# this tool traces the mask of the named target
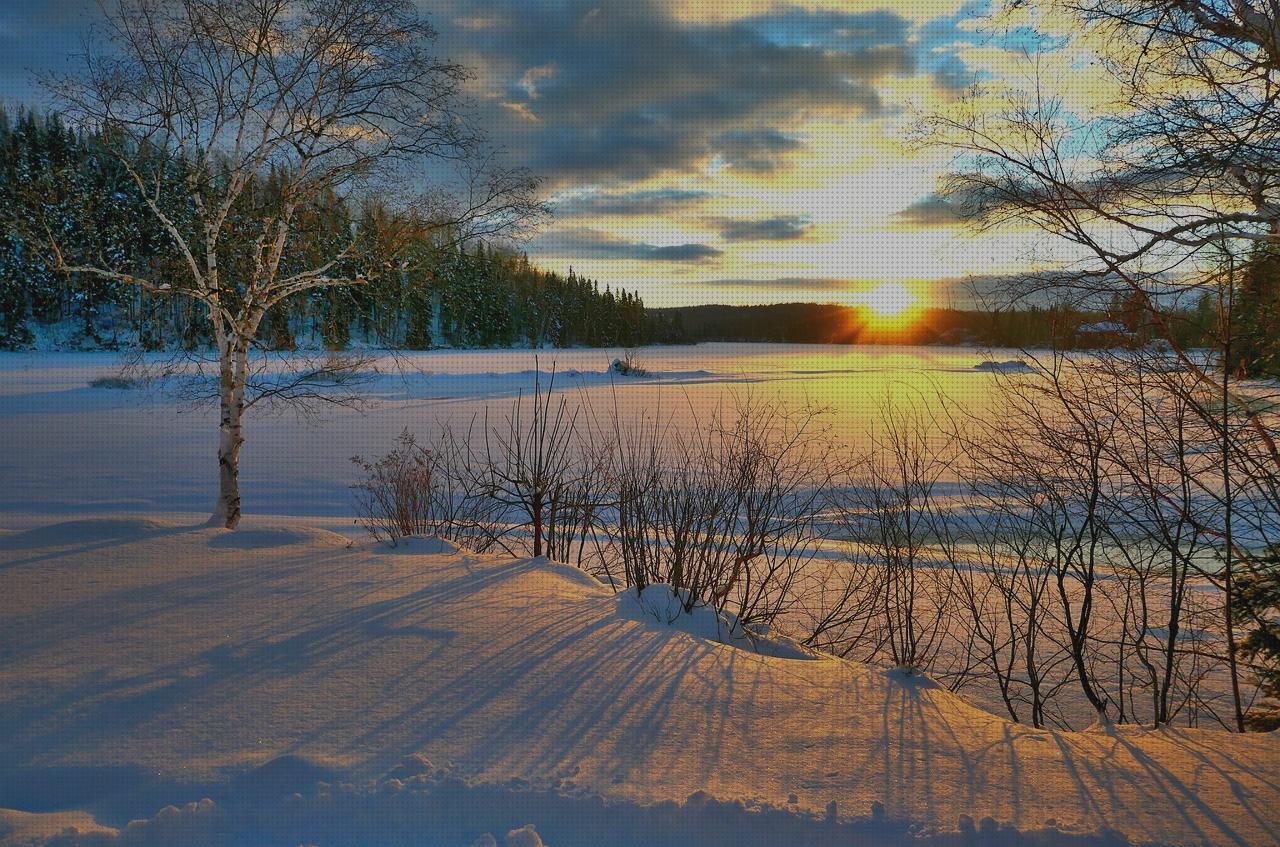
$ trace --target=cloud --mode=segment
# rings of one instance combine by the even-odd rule
[[[643,217],[668,214],[686,209],[714,196],[711,192],[696,190],[668,189],[651,189],[632,191],[593,191],[577,192],[563,196],[554,202],[555,215],[562,217],[599,217],[606,216]]]
[[[819,11],[823,9],[838,12],[862,11],[871,12],[884,9],[888,4],[883,0],[793,0],[785,4],[775,0],[663,0],[664,5],[677,17],[684,20],[707,20],[728,21],[757,16],[777,11],[779,7],[789,5]],[[954,13],[963,7],[973,5],[972,0],[894,0],[892,6],[894,13],[913,20],[925,20]]]
[[[895,219],[905,223],[920,227],[942,227],[958,225],[964,221],[964,212],[960,205],[948,198],[935,193],[916,200],[895,214]]]
[[[530,100],[536,100],[539,96],[538,86],[540,81],[553,79],[557,71],[555,63],[529,68],[521,78],[519,85]]]
[[[611,234],[588,228],[576,228],[551,232],[535,240],[534,246],[540,253],[568,258],[678,262],[699,262],[709,260],[721,255],[721,251],[709,245],[698,243],[688,243],[669,245],[659,245],[625,239]]]
[[[952,187],[947,193],[933,192],[919,198],[894,214],[895,221],[919,228],[943,228],[959,226],[972,221],[982,213],[999,207],[1003,201],[998,192],[993,194],[976,184],[963,184]]]
[[[712,221],[719,230],[721,237],[728,242],[774,241],[798,240],[805,237],[809,229],[809,222],[806,217],[795,215],[784,215],[755,220],[747,219],[719,218]]]
[[[688,243],[679,245],[656,247],[649,245],[633,245],[644,250],[643,258],[671,261],[701,261],[721,255],[722,251],[705,244],[695,243]]]
[[[773,127],[800,114],[875,115],[884,107],[877,84],[888,76],[912,73],[916,61],[907,23],[890,12],[839,13],[791,10],[738,20],[705,23],[677,19],[661,0],[606,2],[588,0],[452,0],[437,17],[441,51],[449,55],[453,44],[483,60],[485,86],[479,98],[491,111],[480,119],[513,155],[555,184],[644,179],[666,171],[691,171],[718,155],[744,171],[776,168],[778,156],[798,148],[798,142]],[[487,25],[478,28],[472,23],[482,14]]]
[[[699,285],[711,289],[721,289],[735,291],[753,289],[784,292],[848,292],[859,288],[860,283],[846,279],[818,277],[786,277],[784,278],[758,279],[729,278],[700,281]]]
[[[760,174],[773,172],[781,167],[786,154],[802,149],[803,144],[791,136],[773,128],[761,128],[752,130],[736,129],[721,134],[712,141],[713,148],[729,167],[743,171]]]

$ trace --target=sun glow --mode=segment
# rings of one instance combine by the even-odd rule
[[[869,290],[857,293],[851,298],[855,304],[864,307],[870,311],[875,318],[883,320],[892,320],[900,318],[917,303],[918,297],[909,287],[901,283],[883,283]]]

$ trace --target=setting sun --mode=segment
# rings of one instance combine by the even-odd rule
[[[883,319],[892,319],[900,317],[917,302],[918,298],[906,285],[899,283],[884,283],[864,292],[859,292],[852,298],[855,303],[868,309],[875,317]]]

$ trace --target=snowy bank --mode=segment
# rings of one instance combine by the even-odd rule
[[[680,631],[702,640],[723,644],[778,658],[809,659],[814,655],[791,639],[764,631],[744,629],[733,616],[697,602],[688,603],[688,593],[665,584],[653,584],[645,587],[642,591],[626,590],[616,594],[619,615],[625,618]]]
[[[1032,373],[1035,369],[1025,361],[1020,359],[1002,361],[986,360],[972,367],[976,371],[998,373]]]
[[[472,555],[425,541],[390,550],[285,522],[248,519],[242,533],[116,518],[5,534],[0,550],[0,783],[0,833],[0,844],[423,845],[547,845],[804,844],[1275,844],[1280,804],[1280,737],[1185,730],[1060,733],[1033,730],[979,710],[928,681],[821,656],[799,661],[720,641],[721,620],[659,621],[663,592],[632,602],[563,564]]]

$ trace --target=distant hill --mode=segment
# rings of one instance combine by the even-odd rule
[[[784,303],[757,306],[704,305],[650,310],[675,317],[690,341],[753,341],[811,343],[857,343],[866,322],[856,309],[833,304]]]
[[[1055,345],[1064,348],[1087,346],[1096,341],[1088,329],[1116,319],[1109,311],[1083,311],[1065,307],[1030,307],[1016,310],[996,311],[926,308],[897,328],[880,327],[864,309],[834,304],[787,303],[755,306],[705,305],[649,310],[691,342],[725,341],[833,344],[933,344],[1008,347],[1035,347]],[[1169,311],[1165,316],[1187,346],[1198,346],[1206,330],[1196,311]],[[1142,327],[1132,326],[1117,335],[1118,343],[1142,342],[1147,336]]]

